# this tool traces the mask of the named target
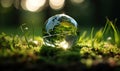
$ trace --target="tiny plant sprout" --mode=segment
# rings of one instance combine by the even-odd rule
[[[26,24],[22,24],[20,27],[23,34],[26,42],[27,42],[28,47],[30,48],[30,47],[29,43],[27,39],[28,33],[28,29],[29,29]]]
[[[29,29],[27,25],[26,24],[22,24],[21,27],[20,27],[22,32],[24,33],[28,32],[28,28]]]
[[[45,26],[43,29],[43,37],[45,45],[51,46],[54,47],[60,47],[61,49],[61,47],[65,49],[69,48],[74,45],[77,39],[77,22],[71,17],[65,14],[59,14],[55,15],[51,17],[46,21]]]

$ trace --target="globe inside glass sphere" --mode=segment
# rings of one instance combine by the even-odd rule
[[[43,37],[45,45],[55,47],[61,47],[65,49],[67,49],[74,45],[77,39],[77,22],[71,17],[65,14],[58,14],[56,15],[55,15],[49,18],[45,23],[45,27],[43,29]]]

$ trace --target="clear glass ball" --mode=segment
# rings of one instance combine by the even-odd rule
[[[77,22],[71,17],[65,14],[58,14],[56,15],[51,17],[46,21],[45,26],[43,29],[43,37],[45,45],[51,46],[54,47],[61,47],[65,49],[69,48],[74,45],[77,39]]]

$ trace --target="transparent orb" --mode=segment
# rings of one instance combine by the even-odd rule
[[[61,47],[65,49],[69,48],[74,45],[77,39],[77,22],[71,17],[67,15],[63,14],[58,14],[56,15],[51,17],[46,21],[45,26],[43,30],[43,37],[45,45],[51,46],[54,47]]]

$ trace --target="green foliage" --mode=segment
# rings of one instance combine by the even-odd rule
[[[40,50],[40,56],[44,57],[46,60],[46,62],[47,60],[50,64],[51,62],[56,64],[56,63],[60,64],[62,63],[65,64],[63,63],[75,62],[79,62],[80,58],[80,56],[79,52],[73,51],[72,49],[70,50],[65,50],[61,48],[57,48],[48,46],[42,46]]]
[[[0,34],[0,61],[3,62],[10,61],[14,62],[16,59],[16,62],[25,62],[25,61],[29,63],[29,62],[33,63],[37,63],[37,61],[45,62],[47,66],[47,64],[59,65],[63,65],[73,63],[81,63],[85,65],[87,66],[85,67],[92,67],[94,64],[105,63],[115,66],[120,65],[120,50],[119,46],[120,40],[119,33],[117,29],[113,24],[111,21],[107,20],[105,27],[100,29],[101,30],[95,31],[95,28],[92,28],[89,36],[87,36],[88,31],[85,31],[80,35],[76,45],[68,49],[64,49],[59,47],[54,47],[45,45],[43,40],[41,37],[37,36],[32,37],[32,39],[29,35],[29,32],[22,29],[23,33],[23,36],[13,35],[15,36],[11,35],[11,36],[4,33]],[[28,46],[29,44],[29,48]],[[110,33],[111,32],[113,33]]]
[[[0,48],[9,48],[9,50],[12,42],[12,41],[11,37],[6,35],[7,34],[3,33],[0,35]]]
[[[40,55],[46,57],[53,57],[60,52],[64,50],[61,48],[57,48],[49,46],[42,46],[40,50]]]
[[[108,20],[108,26],[109,24],[112,28],[114,32],[114,40],[118,47],[119,45],[120,47],[120,35],[118,30],[115,25],[114,26],[112,22]]]
[[[81,34],[79,40],[78,41],[78,45],[83,45],[81,44],[85,45],[86,44],[87,46],[94,47],[97,45],[97,47],[100,43],[104,42],[108,42],[114,45],[117,45],[117,47],[120,47],[120,35],[119,31],[115,25],[114,26],[113,22],[107,19],[105,27],[100,29],[101,30],[95,31],[93,27],[90,34],[90,36],[86,36],[87,32],[88,31],[83,32],[82,36]],[[92,45],[87,45],[89,44],[90,44]],[[87,42],[87,44],[85,43]]]

